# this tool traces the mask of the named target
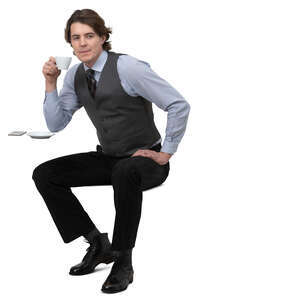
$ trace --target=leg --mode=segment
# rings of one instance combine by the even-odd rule
[[[112,245],[113,250],[122,250],[134,248],[139,223],[141,214],[142,202],[142,192],[146,190],[162,184],[166,179],[169,173],[169,163],[164,165],[160,165],[150,158],[139,156],[122,159],[116,163],[112,171],[112,183],[114,191],[114,200],[116,212]]]
[[[95,228],[95,226],[71,190],[71,187],[98,185],[111,185],[110,172],[110,161],[103,156],[96,153],[98,152],[89,152],[87,153],[80,153],[57,158],[43,163],[35,168],[32,177],[38,190],[42,196],[59,231],[65,244],[70,242],[80,236],[86,234]]]
[[[132,265],[132,249],[134,246],[140,218],[141,214],[142,198],[142,191],[159,185],[166,180],[169,172],[169,163],[163,166],[158,164],[150,158],[139,156],[122,159],[116,163],[112,171],[112,182],[114,190],[114,198],[116,210],[116,217],[113,238],[112,249],[120,254],[116,259],[109,275],[102,286],[103,293],[116,293],[125,290],[129,284],[133,282],[133,275],[134,273]]]

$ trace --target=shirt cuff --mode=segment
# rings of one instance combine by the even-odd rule
[[[170,142],[165,139],[163,143],[163,145],[160,151],[161,152],[170,153],[168,154],[173,154],[177,151],[178,145],[180,143],[174,142]]]

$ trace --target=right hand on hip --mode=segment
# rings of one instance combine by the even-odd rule
[[[57,68],[55,58],[51,56],[48,61],[44,64],[43,69],[42,71],[45,78],[48,83],[52,84],[56,83],[58,76],[62,73],[60,72],[62,71]]]

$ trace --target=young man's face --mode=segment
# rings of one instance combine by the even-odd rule
[[[93,28],[88,25],[79,22],[71,23],[70,32],[71,44],[78,59],[83,62],[89,67],[92,67],[103,50],[102,46],[105,41],[105,37],[100,37],[94,32]]]

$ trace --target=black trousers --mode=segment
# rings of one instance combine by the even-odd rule
[[[112,246],[112,250],[122,250],[134,248],[141,214],[142,202],[142,192],[146,190],[162,184],[168,176],[170,167],[169,162],[164,165],[160,165],[150,158],[141,156],[112,157],[104,154],[99,144],[96,151],[74,154],[53,159],[45,162],[41,164],[34,169],[32,177],[40,194],[43,198],[49,210],[55,224],[64,242],[68,243],[79,237],[88,233],[96,227],[72,191],[70,187],[108,185],[112,185],[114,192],[114,203],[116,212],[115,219]],[[161,148],[161,143],[150,149],[159,152]]]

